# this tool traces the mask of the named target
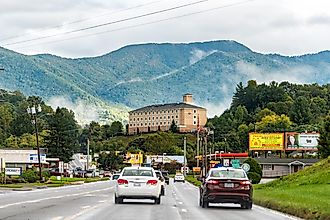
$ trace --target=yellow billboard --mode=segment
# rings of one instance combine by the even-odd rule
[[[259,133],[250,133],[249,136],[249,149],[250,151],[257,150],[283,150],[284,146],[284,133],[269,133],[265,134]]]
[[[124,163],[128,163],[132,165],[141,165],[143,162],[143,155],[141,152],[137,154],[127,153],[126,156]]]

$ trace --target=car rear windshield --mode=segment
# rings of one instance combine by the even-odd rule
[[[246,178],[246,175],[244,171],[240,170],[213,170],[212,172],[211,170],[210,177],[229,178]]]
[[[124,170],[122,177],[123,176],[147,176],[151,177],[153,176],[153,172],[151,170],[135,169],[131,169],[127,170]]]

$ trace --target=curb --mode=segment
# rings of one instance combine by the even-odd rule
[[[34,189],[30,188],[15,188],[17,189],[12,189],[12,191],[31,191]]]

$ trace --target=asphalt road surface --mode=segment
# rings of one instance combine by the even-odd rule
[[[152,200],[124,200],[125,204],[114,204],[113,191],[114,191],[113,184],[108,180],[107,182],[102,182],[86,184],[78,186],[71,186],[59,188],[46,189],[24,192],[9,192],[0,194],[0,219],[13,220],[38,220],[84,220],[88,219],[97,220],[160,220],[164,219],[169,220],[194,219],[203,220],[207,219],[250,220],[261,219],[274,220],[295,219],[291,217],[274,211],[255,206],[250,210],[241,210],[239,205],[229,204],[215,204],[206,210],[198,206],[198,189],[187,183],[171,183],[166,189],[166,195],[162,198],[161,205],[154,205]]]

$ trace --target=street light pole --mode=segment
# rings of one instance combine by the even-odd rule
[[[38,136],[37,118],[37,113],[41,112],[41,108],[40,104],[37,108],[34,104],[32,107],[28,107],[27,110],[28,114],[31,114],[33,120],[32,121],[35,127],[36,139],[37,150],[38,158],[39,174],[39,178],[41,182],[42,179],[42,174],[41,161],[40,150]]]
[[[186,137],[184,137],[184,167],[183,174],[185,178],[186,176]]]

